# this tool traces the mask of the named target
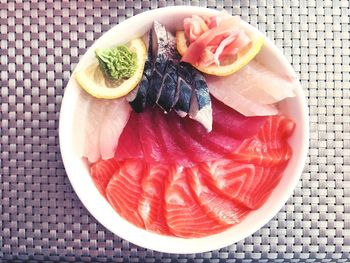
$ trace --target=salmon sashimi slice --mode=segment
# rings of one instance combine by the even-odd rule
[[[107,199],[111,205],[117,212],[121,216],[130,222],[139,227],[144,228],[144,224],[142,219],[138,212],[138,206],[142,193],[142,189],[141,185],[143,174],[147,172],[148,167],[143,161],[138,159],[128,160],[121,162],[119,171],[114,174],[107,185],[106,192]]]
[[[208,217],[205,211],[194,198],[187,181],[186,175],[182,167],[176,166],[171,169],[169,184],[165,191],[165,213],[168,226],[171,232],[178,237],[191,238],[201,237],[221,232],[229,226],[225,224],[222,224],[217,220]]]
[[[155,131],[156,129],[153,117],[154,112],[154,108],[146,109],[142,114],[138,114],[139,126],[138,133],[139,131],[139,139],[141,143],[144,155],[145,160],[149,163],[161,162],[162,163],[168,163],[169,159],[167,158],[166,153],[164,146],[159,143],[159,137]]]
[[[94,183],[101,194],[105,197],[106,197],[106,188],[110,180],[114,173],[117,173],[119,170],[119,165],[116,159],[112,158],[111,159],[98,161],[90,166],[90,174]]]
[[[188,175],[188,180],[195,197],[199,203],[202,208],[206,211],[207,215],[218,221],[222,224],[232,225],[239,223],[242,219],[250,210],[250,209],[244,206],[240,203],[227,198],[217,193],[210,188],[208,182],[205,177],[208,177],[208,175],[204,173],[197,167],[192,167],[191,169],[187,169]]]
[[[179,144],[174,135],[168,124],[167,118],[168,116],[164,114],[160,110],[156,109],[154,115],[155,121],[155,125],[158,129],[155,129],[159,139],[160,144],[162,144],[165,149],[167,157],[171,163],[176,163],[180,165],[186,166],[190,166],[194,165],[194,164],[189,155],[184,151],[184,147],[180,144]],[[203,126],[198,123],[199,127],[203,127]]]
[[[251,209],[259,208],[269,195],[273,189],[278,183],[281,177],[284,168],[283,166],[275,167],[263,167],[247,163],[245,164],[233,161],[229,159],[222,159],[215,161],[201,164],[200,168],[203,173],[207,175],[207,179],[209,184],[216,189],[217,194],[220,194],[240,203]]]
[[[291,147],[288,144],[287,140],[294,130],[295,124],[294,122],[283,116],[275,116],[267,118],[267,120],[259,131],[257,135],[244,141],[238,149],[233,153],[232,158],[236,161],[271,167],[277,165],[277,166],[286,164],[291,157],[292,153]]]
[[[142,219],[145,225],[145,229],[162,234],[170,234],[166,221],[164,213],[165,200],[164,199],[164,190],[166,182],[168,178],[168,167],[162,164],[157,164],[153,165],[150,165],[148,174],[145,174],[141,184],[142,190],[141,198],[139,200],[138,208],[138,212]]]
[[[125,126],[119,139],[118,145],[116,150],[115,157],[118,160],[122,160],[129,159],[138,158],[142,159],[144,156],[141,144],[139,138],[139,134],[138,129],[139,129],[137,113],[133,112],[131,112],[130,118]]]

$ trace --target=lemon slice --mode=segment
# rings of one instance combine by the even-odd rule
[[[136,53],[137,59],[137,66],[135,72],[133,76],[126,80],[114,81],[109,80],[105,78],[101,70],[97,61],[88,67],[82,70],[75,73],[75,79],[83,89],[91,95],[97,98],[112,99],[118,98],[124,96],[134,89],[138,84],[142,77],[145,63],[147,55],[146,47],[142,39],[138,38],[133,40],[129,43],[128,47],[131,51]]]
[[[239,70],[246,65],[258,54],[261,49],[263,45],[265,40],[264,36],[259,34],[246,32],[252,41],[249,45],[238,53],[236,59],[233,63],[219,66],[215,65],[211,65],[207,67],[200,66],[196,65],[192,65],[197,69],[202,72],[210,75],[221,76],[227,76],[232,74]],[[177,49],[179,53],[183,56],[188,48],[187,42],[184,31],[177,31],[176,34]]]

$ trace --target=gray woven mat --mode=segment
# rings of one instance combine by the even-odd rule
[[[275,218],[259,231],[242,241],[219,251],[183,256],[158,253],[132,245],[109,232],[91,217],[76,196],[66,176],[61,159],[58,143],[58,117],[63,93],[71,72],[81,56],[94,41],[112,26],[137,13],[171,4],[190,4],[190,1],[126,1],[46,2],[33,3],[19,1],[11,2],[0,0],[1,82],[1,159],[0,252],[0,261],[80,261],[181,262],[346,262],[350,256],[350,93],[349,4],[348,0],[322,1],[293,0],[192,1],[193,5],[224,8],[231,13],[240,15],[267,34],[285,53],[300,77],[310,106],[311,122],[311,142],[308,160],[301,180],[293,196]]]

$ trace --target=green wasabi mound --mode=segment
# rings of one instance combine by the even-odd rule
[[[108,48],[98,49],[94,52],[99,62],[100,67],[105,77],[111,80],[116,80],[127,79],[131,77],[135,73],[137,65],[137,58],[136,53],[130,51],[128,47],[124,45],[121,45],[114,48]]]

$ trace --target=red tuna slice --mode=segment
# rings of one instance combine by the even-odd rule
[[[201,162],[209,160],[213,160],[221,157],[223,153],[219,153],[210,149],[208,149],[207,145],[200,143],[189,135],[184,126],[183,119],[179,118],[174,112],[170,112],[167,117],[168,124],[171,131],[175,139],[178,143],[190,157],[194,163]]]
[[[247,117],[241,114],[218,100],[213,97],[212,96],[213,118],[213,131],[219,131],[223,133],[236,139],[245,139],[256,135],[263,124],[267,119],[267,117],[261,116],[251,117]]]
[[[118,172],[119,168],[119,166],[117,160],[113,158],[106,160],[101,160],[91,165],[90,170],[90,174],[96,187],[103,196],[106,197],[106,189],[107,185],[114,173]]]
[[[197,200],[201,206],[206,212],[210,216],[214,219],[218,220],[222,224],[232,225],[240,222],[245,215],[251,210],[241,204],[241,203],[233,201],[217,193],[210,188],[208,182],[208,178],[206,181],[207,174],[202,172],[198,167],[191,167],[193,168],[187,169],[188,173],[188,180],[191,187]]]
[[[204,209],[201,207],[195,199],[189,187],[185,172],[178,166],[173,168],[170,174],[169,184],[165,191],[165,213],[168,226],[171,232],[178,237],[189,238],[193,238],[205,236],[220,232],[228,227],[228,225],[224,225],[208,216]]]
[[[143,173],[147,172],[147,168],[145,164],[140,160],[135,159],[133,160],[127,160],[121,163],[119,172],[115,173],[109,182],[106,189],[106,195],[109,202],[113,208],[117,211],[119,215],[123,217],[130,222],[137,226],[144,228],[144,224],[142,219],[138,213],[138,206],[142,193],[141,180],[142,182]]]
[[[156,164],[149,167],[149,173],[145,175],[143,179],[141,184],[143,192],[139,201],[138,207],[138,211],[144,223],[146,229],[155,232],[162,234],[170,234],[166,222],[164,211],[165,202],[164,201],[164,189],[166,180],[167,180],[169,171],[167,166],[160,164]]]
[[[163,145],[159,142],[159,138],[156,132],[156,127],[154,121],[153,115],[155,110],[154,108],[148,108],[142,113],[138,114],[139,126],[139,137],[142,147],[144,155],[145,160],[150,163],[160,162],[163,163],[168,163],[169,159],[167,158],[166,151]]]
[[[220,131],[214,127],[212,131],[208,133],[203,126],[196,122],[190,119],[183,120],[185,130],[189,135],[200,144],[217,153],[220,154],[220,157],[224,156],[235,151],[240,145],[243,141],[242,139],[238,139],[233,136],[229,136]]]
[[[233,161],[229,159],[222,159],[215,161],[201,164],[200,169],[207,175],[208,182],[211,186],[216,188],[216,192],[233,200],[237,201],[251,209],[255,209],[260,207],[280,180],[284,167],[280,166],[268,168],[269,167],[263,167],[251,164],[245,164]]]
[[[288,137],[291,136],[295,126],[294,122],[283,116],[274,116],[267,119],[257,135],[244,141],[241,146],[237,149],[233,155],[233,159],[236,161],[255,164],[269,167],[282,165],[288,162],[293,152],[287,142]]]
[[[163,144],[169,162],[174,163],[185,166],[191,166],[195,163],[192,162],[190,157],[184,149],[183,145],[179,144],[175,137],[172,129],[170,129],[168,121],[168,114],[162,113],[160,109],[154,109],[154,118],[155,126],[154,128],[159,139],[159,144]]]
[[[143,158],[143,153],[139,137],[138,117],[136,113],[132,111],[129,119],[119,139],[118,145],[116,151],[115,158],[119,160],[131,159],[136,158]]]

